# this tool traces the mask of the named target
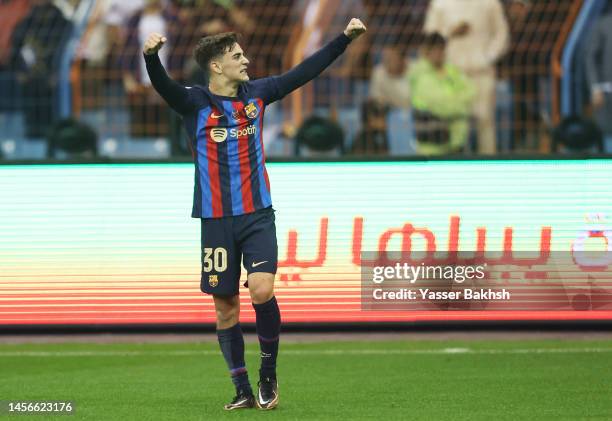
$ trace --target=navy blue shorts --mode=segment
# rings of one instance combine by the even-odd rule
[[[270,207],[246,215],[218,218],[207,218],[201,220],[202,273],[201,278],[201,289],[203,293],[225,296],[232,296],[239,293],[239,284],[242,262],[248,274],[258,272],[276,273],[277,269],[278,254],[274,210]]]

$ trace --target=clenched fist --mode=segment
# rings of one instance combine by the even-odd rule
[[[151,33],[147,39],[144,44],[143,51],[145,55],[151,55],[156,53],[160,50],[163,45],[167,40],[164,36],[158,33]]]
[[[349,23],[343,33],[352,40],[356,38],[362,34],[366,32],[366,26],[362,23],[360,19],[353,18]]]

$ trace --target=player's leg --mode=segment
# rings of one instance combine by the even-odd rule
[[[278,386],[276,369],[281,322],[280,311],[273,290],[275,274],[260,272],[255,272],[248,275],[248,286],[256,316],[256,329],[260,345],[261,359],[259,388],[256,400],[259,409],[274,409],[278,404]]]
[[[273,292],[274,274],[261,272],[256,272],[248,275],[249,286],[249,290],[254,308],[256,313],[256,328],[260,344],[261,356],[260,378],[276,378],[276,363],[278,350],[281,321],[279,307]]]
[[[281,321],[279,308],[273,290],[273,286],[275,275],[270,273],[258,272],[248,274],[248,284],[253,306],[256,313],[256,328],[260,344],[261,356],[260,379],[271,378],[276,378],[276,362],[278,351],[280,329]]]
[[[260,345],[261,359],[259,390],[257,397],[257,405],[263,409],[273,409],[278,403],[278,393],[276,369],[281,321],[280,312],[274,293],[274,280],[277,267],[277,244],[274,217],[274,211],[270,208],[246,216],[242,220],[243,225],[239,242],[243,255],[243,263],[248,273],[248,286],[256,316],[256,327]]]
[[[217,332],[220,348],[229,369],[232,381],[236,388],[236,396],[231,403],[224,406],[228,410],[243,408],[249,408],[254,406],[253,392],[249,383],[244,357],[244,341],[239,321],[239,303],[240,253],[234,241],[231,218],[222,218],[218,219],[202,219],[202,267],[201,290],[206,293],[213,295],[217,322]]]
[[[230,410],[245,408],[251,408],[255,406],[254,396],[249,382],[244,355],[244,341],[242,332],[239,321],[239,295],[229,296],[221,296],[213,295],[217,321],[217,334],[220,347],[224,358],[229,369],[233,384],[236,388],[236,396],[230,403],[225,405],[223,409]]]

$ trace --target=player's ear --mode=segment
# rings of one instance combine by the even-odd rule
[[[221,64],[219,61],[215,60],[211,60],[210,64],[209,65],[209,69],[210,73],[220,74],[222,73],[222,69]]]

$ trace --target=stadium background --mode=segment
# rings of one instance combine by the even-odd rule
[[[162,18],[170,40],[164,58],[171,75],[184,83],[202,82],[190,59],[193,43],[202,34],[234,29],[242,33],[252,79],[285,71],[343,28],[349,14],[361,17],[368,26],[368,35],[352,44],[345,55],[318,79],[267,109],[264,135],[277,212],[280,260],[277,289],[287,323],[338,322],[399,322],[469,320],[609,320],[607,276],[597,278],[598,294],[587,281],[579,281],[576,294],[599,300],[598,307],[576,312],[571,297],[554,312],[362,312],[360,302],[360,252],[381,250],[381,237],[407,224],[434,232],[439,252],[448,243],[453,219],[460,220],[459,251],[476,250],[478,230],[487,231],[487,251],[502,251],[510,231],[515,252],[534,252],[540,249],[540,230],[552,230],[552,251],[569,253],[577,239],[586,237],[594,248],[607,246],[612,203],[607,185],[612,168],[605,151],[609,140],[604,129],[602,148],[591,147],[593,132],[578,124],[555,130],[566,118],[588,120],[594,113],[588,87],[587,53],[596,25],[609,9],[608,1],[500,1],[508,27],[508,44],[497,63],[495,114],[497,154],[478,157],[474,119],[465,152],[451,158],[418,156],[415,138],[419,128],[411,106],[390,106],[384,115],[385,150],[356,150],[353,146],[366,124],[361,115],[373,93],[372,75],[384,65],[386,49],[392,47],[407,60],[407,72],[416,61],[429,1],[290,1],[286,0],[117,2],[116,1],[9,1],[2,4],[4,52],[0,74],[0,146],[4,156],[0,166],[1,325],[210,324],[215,320],[211,300],[198,292],[198,223],[188,218],[191,196],[190,154],[178,118],[159,99],[142,75],[138,27],[147,13]],[[341,133],[332,129],[325,140],[341,144],[332,150],[317,150],[301,143],[300,128],[314,114],[342,127]],[[570,149],[555,144],[555,133],[574,131],[586,146]],[[397,232],[386,246],[389,251],[403,247]],[[252,310],[244,299],[243,320],[253,322]],[[423,241],[414,240],[413,250],[424,249]]]
[[[199,419],[224,416],[221,407],[233,392],[216,339],[212,299],[199,293],[199,221],[190,218],[193,176],[191,158],[179,121],[139,76],[138,18],[145,8],[168,26],[167,67],[173,77],[186,84],[202,82],[189,57],[199,35],[227,30],[241,31],[253,79],[286,70],[339,31],[353,15],[364,20],[369,32],[315,82],[267,109],[264,136],[277,220],[280,268],[275,285],[284,323],[279,359],[280,405],[268,419],[612,419],[611,351],[612,286],[608,266],[590,272],[575,267],[532,267],[519,260],[522,252],[572,258],[580,247],[592,248],[610,262],[612,146],[606,123],[608,108],[597,103],[596,88],[610,101],[610,82],[593,85],[593,41],[604,39],[610,0],[499,0],[509,29],[509,44],[495,64],[495,154],[479,155],[474,118],[463,154],[424,157],[418,154],[419,119],[413,102],[382,109],[372,104],[373,82],[389,58],[389,47],[406,60],[408,73],[417,59],[430,0],[133,0],[0,0],[0,374],[0,415],[5,415],[9,402],[73,402],[77,419]],[[364,311],[361,301],[360,265],[363,252],[428,248],[430,239],[438,252],[487,250],[494,258],[517,257],[510,276],[532,287],[544,270],[568,276],[572,287],[559,303],[545,290],[539,311]],[[251,381],[255,380],[260,357],[252,309],[245,294],[241,309]],[[297,134],[313,114],[324,118],[325,141],[310,143]],[[387,141],[383,149],[356,147],[370,136]],[[229,416],[253,417],[252,410]]]

